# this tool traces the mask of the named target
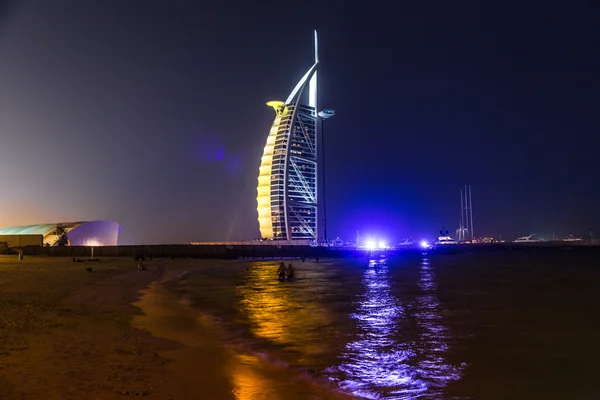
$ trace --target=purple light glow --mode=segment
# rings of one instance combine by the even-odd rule
[[[371,260],[363,275],[364,294],[360,297],[356,314],[351,315],[361,332],[356,341],[349,343],[342,355],[343,361],[339,369],[343,376],[336,380],[341,387],[360,397],[372,399],[413,399],[425,395],[441,395],[441,390],[447,382],[460,377],[460,370],[446,363],[445,356],[448,349],[446,328],[442,324],[442,319],[439,313],[439,302],[434,295],[436,288],[433,273],[426,258],[421,263],[419,286],[421,293],[415,301],[406,307],[402,305],[392,291],[392,286],[387,264],[385,260]],[[414,340],[413,332],[404,332],[401,326],[408,326],[403,322],[416,318],[418,339]]]
[[[356,396],[373,399],[381,398],[382,393],[387,393],[383,397],[388,397],[390,389],[395,390],[401,388],[404,396],[408,393],[424,393],[427,389],[427,384],[418,378],[416,369],[410,365],[410,361],[415,358],[415,354],[407,343],[396,343],[397,320],[405,317],[405,310],[391,291],[391,285],[386,260],[372,261],[365,271],[363,281],[366,290],[359,303],[358,308],[359,312],[352,315],[362,332],[357,341],[348,344],[342,356],[345,361],[338,369],[346,376],[338,382],[341,387],[352,392]]]
[[[459,379],[461,370],[447,363],[445,359],[445,355],[449,348],[448,342],[449,338],[446,327],[442,325],[443,319],[439,313],[440,304],[435,294],[437,287],[435,280],[435,273],[427,258],[422,259],[420,271],[420,278],[418,285],[422,292],[416,300],[416,307],[418,312],[414,314],[417,320],[417,325],[420,329],[423,340],[418,348],[421,358],[418,364],[419,374],[440,389],[449,381]]]
[[[235,155],[230,153],[225,157],[225,163],[226,169],[228,173],[233,174],[239,172],[243,170],[243,166],[242,159],[239,155]]]
[[[69,241],[72,246],[114,246],[118,244],[118,235],[120,231],[120,228],[117,222],[99,220],[84,223],[69,231],[68,234]]]
[[[196,138],[195,143],[193,150],[196,157],[203,161],[208,162],[221,161],[225,156],[225,151],[224,147],[218,137],[214,136],[201,136]]]

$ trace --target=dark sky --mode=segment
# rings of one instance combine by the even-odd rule
[[[315,2],[60,0],[0,2],[0,226],[72,220],[113,219],[125,226],[119,241],[124,244],[247,239],[259,236],[255,196],[259,159],[274,113],[264,102],[285,97],[312,62],[312,29],[319,29],[321,65],[320,79],[321,104],[339,113],[326,124],[328,235],[353,238],[356,231],[393,238],[434,236],[442,225],[454,231],[460,216],[459,188],[466,183],[472,184],[475,232],[481,234],[495,234],[584,235],[593,227],[600,233],[600,3],[593,1],[539,1]]]

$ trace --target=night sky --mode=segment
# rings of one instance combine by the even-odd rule
[[[194,240],[233,240],[257,238],[256,185],[260,156],[275,113],[264,102],[285,98],[312,62],[312,29],[319,29],[321,69],[319,77],[321,106],[336,109],[339,115],[326,122],[328,236],[352,239],[357,232],[394,239],[435,237],[442,225],[454,232],[460,217],[459,189],[466,183],[472,185],[475,234],[502,235],[508,239],[527,234],[586,237],[591,227],[600,234],[600,3],[593,1],[540,1],[314,2],[61,0],[0,0],[0,226],[94,219],[114,219],[124,227],[119,243],[179,243]],[[388,3],[395,8],[376,7]]]

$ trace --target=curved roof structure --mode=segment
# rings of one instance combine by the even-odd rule
[[[257,191],[257,206],[259,226],[262,238],[281,240],[314,240],[318,238],[318,216],[317,129],[317,72],[319,64],[317,50],[317,34],[315,30],[315,61],[289,95],[286,101],[271,101],[266,104],[274,108],[276,115],[267,138],[260,164]],[[302,104],[302,98],[308,87],[308,104]]]
[[[53,246],[57,244],[58,238],[54,233],[58,225],[64,226],[68,237],[69,244],[75,246],[96,246],[117,245],[119,232],[121,228],[117,222],[102,220],[94,221],[65,222],[61,223],[49,223],[43,224],[0,228],[0,235],[43,235],[43,243]]]
[[[57,223],[45,224],[22,226],[17,226],[2,228],[0,228],[0,234],[5,235],[21,235],[36,234],[40,234],[44,236],[50,233],[56,229],[57,225],[63,225],[68,228],[72,226],[76,226],[80,225],[86,222],[74,222],[70,223]]]

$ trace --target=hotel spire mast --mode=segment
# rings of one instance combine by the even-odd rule
[[[317,78],[318,70],[316,69],[309,83],[309,106],[314,107],[317,111],[318,94],[317,89]],[[319,62],[318,55],[318,39],[317,32],[315,29],[314,34],[314,53],[315,59],[314,65],[317,66]]]
[[[257,191],[257,206],[259,226],[262,238],[278,240],[301,240],[316,241],[322,237],[319,219],[321,215],[321,204],[318,188],[319,184],[318,153],[319,124],[317,74],[319,64],[318,53],[318,35],[314,30],[314,63],[297,83],[285,101],[271,101],[266,104],[275,109],[275,117],[267,138],[260,164]]]

